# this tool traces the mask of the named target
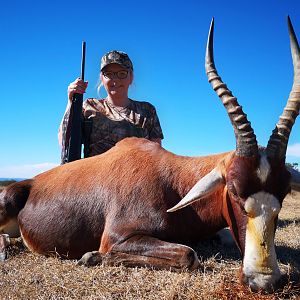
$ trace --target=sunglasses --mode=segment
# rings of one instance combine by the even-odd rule
[[[129,71],[125,70],[121,70],[121,71],[114,72],[110,71],[107,71],[102,73],[105,78],[110,79],[114,79],[116,77],[119,79],[123,79],[127,78]]]

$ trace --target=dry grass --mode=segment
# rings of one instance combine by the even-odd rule
[[[218,240],[205,241],[195,247],[199,256],[202,260],[202,269],[193,272],[185,271],[178,273],[167,271],[157,271],[145,268],[133,268],[100,266],[89,268],[77,266],[75,261],[63,261],[58,258],[47,258],[31,253],[24,249],[10,248],[9,259],[0,265],[1,278],[0,283],[1,299],[129,299],[230,299],[300,299],[300,194],[293,194],[285,200],[283,208],[280,214],[279,226],[276,236],[277,252],[281,270],[286,271],[288,281],[282,290],[276,294],[266,295],[259,293],[252,293],[246,288],[241,287],[238,282],[238,271],[240,267],[240,255],[235,247],[223,247]]]

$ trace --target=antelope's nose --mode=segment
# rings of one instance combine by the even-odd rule
[[[272,293],[282,286],[284,279],[283,281],[284,276],[280,275],[280,276],[273,274],[266,274],[258,273],[257,274],[247,275],[243,274],[242,279],[242,284],[243,284],[250,287],[251,291],[256,292],[260,291],[261,290],[267,293]]]

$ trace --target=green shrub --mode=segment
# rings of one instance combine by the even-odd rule
[[[17,181],[13,180],[3,180],[5,181],[0,181],[0,186],[6,186]]]

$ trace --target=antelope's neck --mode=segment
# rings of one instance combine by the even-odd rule
[[[217,156],[195,157],[179,156],[175,156],[169,165],[171,183],[173,187],[177,192],[182,199],[199,180],[210,172],[216,165],[216,159],[220,158]]]

